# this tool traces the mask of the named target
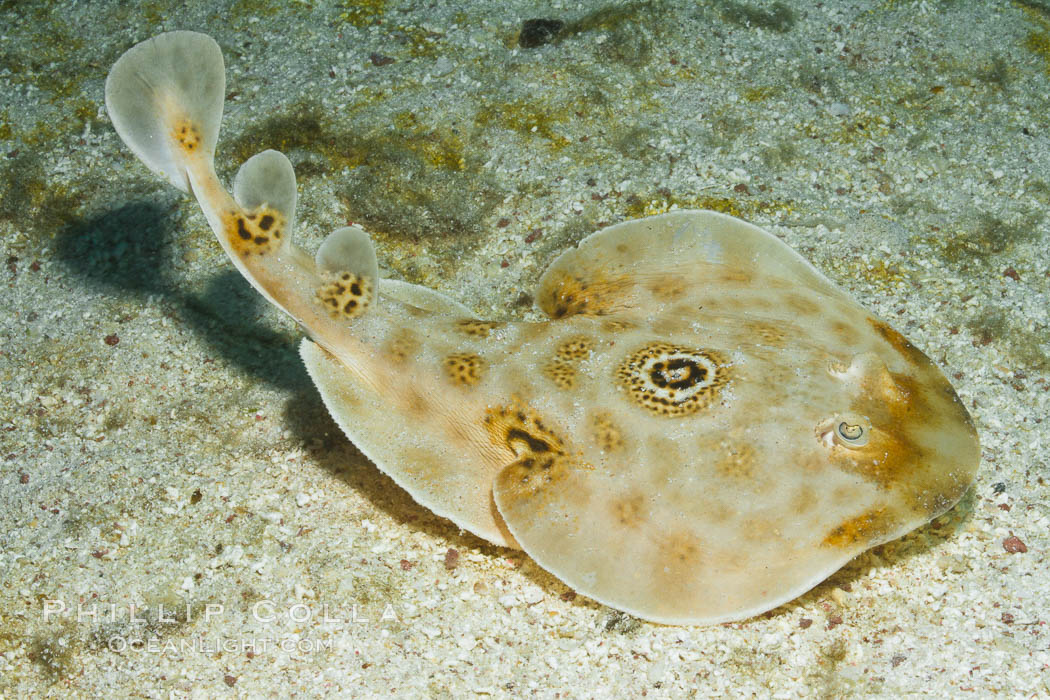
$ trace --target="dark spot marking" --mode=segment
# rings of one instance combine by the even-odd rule
[[[709,370],[697,364],[695,360],[687,358],[674,358],[669,361],[655,363],[649,377],[653,383],[660,387],[670,389],[669,393],[673,396],[675,390],[691,388],[697,384],[705,381]]]
[[[506,442],[510,445],[514,442],[519,441],[524,442],[530,451],[535,452],[550,452],[551,446],[545,441],[532,435],[521,428],[517,427],[512,427],[507,432]]]
[[[709,406],[728,379],[728,360],[720,353],[709,350],[693,350],[656,341],[629,355],[617,369],[617,380],[635,403],[655,414],[678,417],[692,414]]]

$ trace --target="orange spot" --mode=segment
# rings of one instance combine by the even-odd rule
[[[836,338],[845,345],[851,346],[857,343],[860,339],[860,334],[856,328],[852,325],[841,321],[834,321],[831,325],[831,329]]]
[[[817,303],[806,297],[796,293],[785,295],[785,303],[791,309],[803,315],[815,315],[820,311],[820,307]]]
[[[564,275],[559,279],[548,281],[541,290],[538,301],[541,309],[551,317],[557,319],[575,315],[592,316],[608,315],[618,309],[626,308],[623,297],[625,292],[634,285],[625,275],[614,279],[586,279],[576,276]]]
[[[932,364],[928,357],[896,330],[886,323],[870,316],[868,322],[876,332],[912,365],[918,367],[925,367]]]
[[[460,331],[469,336],[476,337],[487,337],[491,331],[504,327],[506,323],[491,321],[484,321],[476,319],[466,319],[455,322],[455,327]]]
[[[632,496],[619,499],[613,502],[612,508],[614,517],[620,525],[629,528],[636,527],[646,520],[645,506],[645,498],[640,493]]]
[[[572,389],[575,386],[577,375],[576,369],[569,363],[559,360],[555,360],[545,364],[541,369],[542,374],[552,382],[557,387],[564,390]]]
[[[686,293],[688,286],[683,278],[673,275],[666,275],[651,282],[646,286],[656,299],[663,301],[674,301],[679,299]]]
[[[348,272],[342,272],[321,285],[316,292],[315,299],[318,303],[322,304],[333,318],[339,318],[352,319],[361,316],[369,307],[374,297],[374,288],[371,279]]]
[[[180,120],[175,125],[173,129],[173,140],[180,145],[182,149],[188,153],[192,153],[200,149],[202,143],[200,131],[197,125],[187,120]]]
[[[595,344],[593,340],[586,336],[578,336],[568,339],[560,343],[557,348],[555,353],[557,358],[564,361],[571,361],[580,360],[588,357]]]
[[[871,508],[862,514],[843,522],[831,530],[825,537],[822,543],[826,546],[849,548],[868,545],[890,534],[895,523],[888,515],[886,507]]]
[[[239,210],[227,212],[224,218],[224,228],[228,242],[235,252],[243,257],[247,257],[253,254],[264,255],[274,252],[280,248],[285,222],[284,217],[277,210],[264,206],[250,212]],[[263,222],[267,223],[266,228],[261,227]]]
[[[484,418],[484,425],[494,444],[505,447],[518,456],[529,453],[563,452],[562,440],[548,428],[537,412],[516,398],[511,404],[488,409]]]
[[[729,362],[727,357],[716,351],[685,348],[662,342],[652,342],[626,357],[616,370],[617,381],[632,402],[656,415],[682,417],[708,408],[729,379]]]
[[[607,452],[617,451],[623,447],[624,441],[622,431],[616,424],[609,413],[603,411],[593,415],[591,420],[592,436],[601,449]]]

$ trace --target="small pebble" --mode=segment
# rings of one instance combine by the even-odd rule
[[[834,116],[845,116],[849,115],[851,111],[849,106],[847,104],[840,102],[833,102],[828,108],[829,113]]]
[[[559,20],[538,18],[525,20],[520,31],[518,43],[523,48],[535,48],[550,43],[564,27],[564,22]]]
[[[1018,537],[1011,535],[1011,536],[1003,540],[1002,544],[1005,551],[1009,553],[1026,553],[1028,550],[1024,542]]]
[[[460,554],[455,548],[449,548],[445,554],[444,563],[445,570],[453,570],[458,566]]]

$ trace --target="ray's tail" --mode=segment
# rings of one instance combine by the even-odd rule
[[[151,38],[132,47],[112,66],[105,85],[106,107],[118,134],[148,168],[182,191],[193,192],[218,239],[237,268],[260,293],[299,322],[320,343],[339,355],[334,338],[347,336],[338,325],[361,316],[374,300],[378,273],[375,252],[370,237],[359,227],[340,228],[329,235],[314,259],[291,243],[297,197],[294,169],[282,153],[269,149],[247,160],[236,175],[232,197],[217,178],[214,168],[214,156],[223,108],[225,85],[223,58],[218,44],[209,36],[191,31],[174,31]],[[344,346],[343,359],[349,362],[350,354]]]
[[[236,179],[232,198],[215,176],[214,155],[223,108],[225,82],[223,58],[218,44],[208,35],[186,31],[176,31],[156,36],[129,49],[111,68],[105,87],[106,107],[118,134],[147,167],[184,192],[193,191],[218,238],[245,276],[256,283],[248,264],[250,257],[278,253],[287,245],[288,235],[293,228],[296,199],[295,173],[284,155],[268,150],[246,161]]]

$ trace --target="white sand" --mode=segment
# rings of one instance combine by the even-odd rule
[[[513,47],[522,20],[540,16],[576,21],[598,5],[530,3],[354,3],[198,2],[183,11],[165,0],[137,8],[99,3],[0,4],[0,252],[7,263],[0,305],[0,695],[135,697],[340,695],[605,697],[927,695],[1050,696],[1048,445],[1050,350],[1048,343],[1050,6],[1035,2],[826,2],[766,13],[769,29],[744,26],[744,5],[717,0],[626,5],[551,46],[527,50]],[[151,176],[120,143],[101,107],[102,83],[110,63],[138,40],[177,27],[216,35],[227,57],[229,95],[217,166],[227,178],[251,151],[285,149],[300,172],[301,240],[313,250],[331,228],[353,219],[376,231],[380,261],[388,275],[440,288],[486,316],[535,317],[528,294],[552,256],[601,225],[678,205],[727,209],[774,231],[941,364],[975,417],[985,454],[976,485],[960,505],[935,523],[859,558],[801,598],[755,620],[707,628],[650,626],[576,596],[521,554],[491,547],[426,512],[360,456],[328,418],[294,351],[299,333],[232,273],[195,205]],[[1012,534],[1028,548],[1011,554],[1003,544]]]

